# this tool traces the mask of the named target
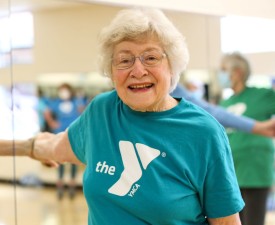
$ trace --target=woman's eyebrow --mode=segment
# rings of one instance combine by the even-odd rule
[[[163,51],[162,49],[155,47],[149,47],[145,49],[140,53],[142,53],[154,50]],[[129,50],[124,49],[126,50],[121,50],[116,53],[116,54],[127,53],[133,53],[131,52],[133,51]]]

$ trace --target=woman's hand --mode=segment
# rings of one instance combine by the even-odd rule
[[[31,139],[32,141],[30,149],[30,155],[29,153],[30,158],[41,161],[42,164],[48,167],[58,167],[59,165],[60,164],[56,161],[52,159],[47,159],[47,157],[44,157],[48,154],[38,154],[37,149],[37,143],[35,142],[40,142],[40,146],[43,142],[44,145],[46,145],[51,142],[49,141],[54,138],[55,134],[50,133],[46,132],[42,132],[44,133],[40,133],[35,137]],[[52,148],[50,146],[47,151],[48,151]],[[44,153],[46,153],[45,151]]]
[[[270,120],[259,122],[261,121],[256,122],[252,130],[252,133],[261,135],[269,137],[275,137],[275,119],[270,119]]]

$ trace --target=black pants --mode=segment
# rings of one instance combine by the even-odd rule
[[[240,216],[242,224],[243,225],[264,225],[265,220],[266,208],[267,200],[270,188],[241,188],[241,192],[245,205],[244,209],[240,212]]]

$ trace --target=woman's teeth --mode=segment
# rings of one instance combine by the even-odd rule
[[[153,84],[143,84],[139,85],[134,85],[128,86],[132,89],[141,89],[148,88],[152,87]]]

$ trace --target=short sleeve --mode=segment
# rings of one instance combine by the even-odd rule
[[[224,149],[219,156],[214,163],[209,166],[205,179],[204,188],[204,209],[205,213],[208,218],[218,218],[227,216],[232,215],[241,211],[244,206],[244,204],[237,181],[232,156],[231,150],[228,143],[227,137],[224,136],[224,145],[219,146]]]
[[[91,103],[78,118],[69,126],[68,131],[68,135],[71,146],[73,151],[76,156],[82,163],[86,164],[86,160],[85,143],[87,130],[89,126],[88,127],[89,122],[90,122],[88,118],[90,117],[89,115],[90,113]]]

